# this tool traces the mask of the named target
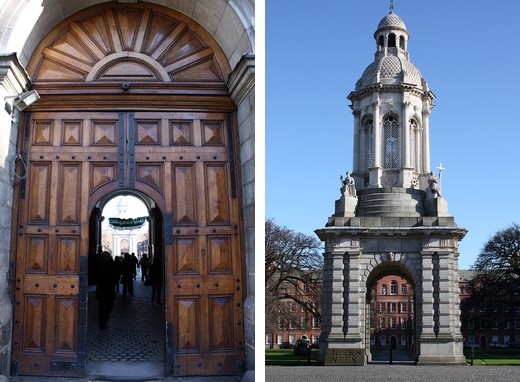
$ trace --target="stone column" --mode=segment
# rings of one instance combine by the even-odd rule
[[[422,301],[422,330],[418,339],[425,338],[430,338],[434,337],[434,299],[433,292],[434,288],[433,283],[433,270],[432,253],[422,253],[422,289],[421,293]]]
[[[421,162],[421,166],[422,164],[421,171],[423,173],[430,173],[430,154],[429,131],[429,118],[430,110],[423,110],[422,115],[422,139]]]
[[[410,101],[404,101],[403,104],[402,119],[403,135],[402,146],[405,150],[402,150],[402,161],[403,167],[407,168],[411,168],[410,159],[410,128],[408,118],[408,109],[410,105]]]
[[[351,113],[354,115],[354,130],[353,153],[353,173],[357,174],[363,172],[362,165],[363,167],[363,161],[362,159],[364,152],[365,147],[362,144],[363,127],[360,124],[360,110],[355,110]]]
[[[249,53],[242,56],[230,75],[228,81],[229,92],[237,107],[238,131],[242,185],[243,206],[242,204],[245,244],[245,255],[244,259],[246,270],[246,280],[247,290],[244,303],[244,325],[246,345],[246,363],[245,367],[250,375],[255,368],[255,245],[255,53]]]
[[[361,341],[362,337],[362,334],[360,330],[362,326],[362,320],[364,320],[364,296],[360,286],[361,282],[360,267],[360,253],[350,253],[346,254],[348,263],[348,275],[345,276],[348,278],[348,290],[344,291],[348,307],[348,318],[346,330],[346,338],[355,341]]]
[[[374,125],[374,169],[370,173],[370,186],[382,187],[381,175],[382,177],[382,164],[381,160],[382,148],[382,131],[380,117],[380,103],[381,102],[377,101],[372,104],[374,113],[374,117],[373,121]]]
[[[14,269],[10,268],[10,255],[13,206],[13,187],[15,168],[15,158],[17,149],[19,114],[18,110],[12,107],[12,103],[7,100],[8,109],[12,108],[11,113],[4,109],[4,98],[16,96],[29,89],[30,79],[14,53],[0,55],[0,100],[2,104],[0,111],[0,161],[3,165],[0,168],[0,222],[0,377],[9,375],[11,352],[13,307],[9,292],[14,275]]]
[[[329,338],[344,338],[344,310],[343,306],[344,302],[344,272],[343,253],[332,252],[332,281],[331,285],[332,289],[331,294],[331,326]]]

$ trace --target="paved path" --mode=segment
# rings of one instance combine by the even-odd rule
[[[361,382],[520,382],[520,367],[510,366],[426,366],[404,365],[372,365],[365,366],[307,366],[295,367],[267,366],[265,370],[265,382],[272,382],[347,382],[352,381]]]

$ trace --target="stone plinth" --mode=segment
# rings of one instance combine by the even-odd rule
[[[340,217],[353,217],[355,216],[358,199],[355,197],[343,197],[335,201],[335,216]]]

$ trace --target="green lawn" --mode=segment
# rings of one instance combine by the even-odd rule
[[[516,365],[520,366],[520,349],[475,349],[474,354],[474,365]],[[293,349],[269,349],[265,351],[265,364],[268,365],[291,366],[303,366],[308,365],[306,356],[293,356]],[[311,356],[311,361],[310,365],[317,365],[316,359],[318,354],[318,349],[312,349]],[[471,349],[465,349],[464,351],[468,364],[471,360]]]
[[[474,349],[474,365],[520,365],[520,349]],[[464,349],[464,354],[468,363],[471,361],[471,349]]]
[[[308,365],[307,356],[297,356],[293,355],[293,349],[269,349],[265,351],[265,364],[268,365],[291,366],[301,366]],[[311,349],[311,361],[310,365],[316,365],[316,360],[318,353],[318,349]]]

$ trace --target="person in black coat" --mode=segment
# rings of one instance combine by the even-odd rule
[[[97,274],[96,293],[96,299],[98,302],[99,324],[101,329],[105,329],[107,323],[114,304],[115,294],[114,285],[116,277],[116,271],[114,262],[109,252],[104,251],[101,255],[97,263],[96,276]]]
[[[161,300],[162,278],[162,269],[161,262],[159,257],[155,257],[149,269],[149,277],[152,281],[152,295],[151,302],[156,302],[160,305],[162,304]]]

